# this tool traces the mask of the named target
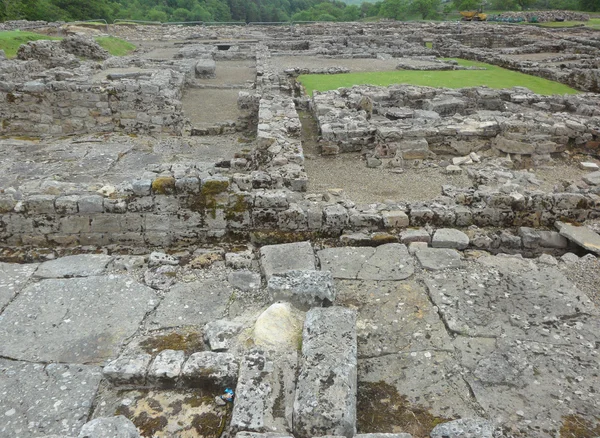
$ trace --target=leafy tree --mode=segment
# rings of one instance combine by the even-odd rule
[[[479,9],[482,5],[482,1],[480,0],[454,0],[453,2],[457,10],[462,11],[466,11],[475,10]],[[514,1],[512,0],[499,0],[502,1]],[[499,9],[503,10],[503,8]]]
[[[430,18],[436,16],[441,5],[441,0],[413,0],[410,7],[410,11],[420,14],[422,19]]]
[[[209,22],[214,21],[214,19],[208,10],[203,6],[199,4],[196,4],[191,11],[190,16],[191,20],[194,21],[204,21]]]
[[[101,19],[99,18],[110,20],[111,18],[111,8],[106,0],[97,0],[93,1],[85,0],[52,0],[53,4],[64,11],[67,18],[72,20]]]
[[[309,11],[305,10],[300,12],[296,13],[292,16],[292,21],[313,21],[313,17],[311,13]]]
[[[154,8],[149,11],[148,12],[146,16],[148,20],[153,21],[167,22],[168,20],[168,15],[163,11]]]
[[[178,8],[173,11],[171,18],[174,22],[179,22],[192,21],[190,17],[190,11],[186,9],[182,8]]]
[[[341,17],[342,22],[343,21],[355,21],[359,20],[361,16],[361,12],[358,6],[354,5],[349,5],[351,6],[346,6],[343,10]]]
[[[328,14],[324,13],[326,14],[322,14],[317,17],[317,21],[328,21],[332,22],[337,20],[335,16]]]
[[[580,8],[585,11],[596,12],[600,11],[600,0],[580,0]]]
[[[410,5],[407,0],[384,0],[380,8],[379,12],[379,16],[385,18],[389,18],[399,20],[407,19],[406,18],[408,14]]]

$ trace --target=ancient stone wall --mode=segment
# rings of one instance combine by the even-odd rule
[[[331,154],[377,148],[377,144],[385,144],[401,152],[403,159],[423,159],[430,152],[464,155],[475,150],[492,147],[504,153],[532,155],[548,154],[563,151],[570,144],[583,144],[593,139],[598,123],[597,97],[593,95],[559,96],[543,96],[532,93],[528,89],[496,90],[484,88],[471,88],[448,90],[420,87],[393,86],[388,88],[359,86],[325,93],[316,93],[312,100],[313,111],[318,120],[325,153]],[[373,103],[373,117],[369,119],[369,114],[361,108],[360,101],[363,95],[369,96]]]
[[[59,135],[94,132],[117,131],[132,133],[181,133],[184,121],[180,101],[184,78],[182,74],[170,70],[154,71],[147,80],[131,81],[124,80],[113,83],[94,84],[76,81],[51,81],[33,80],[22,83],[0,82],[0,135]]]

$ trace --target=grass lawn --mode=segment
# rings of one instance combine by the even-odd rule
[[[364,84],[384,86],[395,84],[406,84],[435,87],[456,88],[483,86],[499,89],[520,86],[526,87],[538,94],[546,95],[561,94],[576,94],[578,91],[567,86],[553,81],[501,68],[493,65],[471,61],[458,59],[459,64],[465,66],[479,66],[484,67],[488,70],[427,71],[393,71],[348,73],[331,75],[323,74],[301,75],[298,79],[305,88],[307,94],[312,95],[314,90],[324,91]]]
[[[583,26],[595,29],[600,29],[600,18],[590,18],[590,21],[574,21],[552,22],[547,22],[539,23],[538,26],[542,27],[546,27],[557,28],[566,27]]]
[[[17,51],[20,45],[25,44],[30,41],[41,40],[58,40],[62,38],[52,37],[31,32],[21,31],[2,31],[0,34],[0,50],[3,50],[8,58],[12,58],[16,56]]]
[[[116,56],[122,56],[126,55],[135,50],[136,46],[124,40],[110,36],[105,37],[96,37],[95,39],[98,44],[108,51],[111,55]]]
[[[57,37],[52,37],[45,35],[31,32],[21,31],[2,31],[0,34],[0,50],[3,50],[8,58],[14,58],[20,45],[25,44],[30,41],[43,40],[60,40],[63,38]],[[113,37],[96,37],[95,40],[113,56],[122,56],[128,54],[136,48],[133,44],[121,39]]]

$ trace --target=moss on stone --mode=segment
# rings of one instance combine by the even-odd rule
[[[214,196],[218,194],[226,191],[229,187],[229,181],[223,180],[213,180],[211,181],[207,181],[203,183],[201,190],[201,194],[205,196]]]
[[[204,350],[204,344],[201,334],[197,332],[191,332],[183,333],[173,332],[165,335],[155,336],[147,339],[140,343],[140,347],[144,349],[148,353],[157,353],[161,351],[169,349],[174,350],[184,350],[188,354]]]
[[[251,239],[253,243],[260,245],[266,245],[297,242],[314,239],[318,237],[318,233],[312,232],[271,230],[267,231],[255,231],[251,233]]]
[[[245,196],[237,194],[233,196],[235,200],[232,205],[228,206],[225,210],[225,218],[229,221],[243,221],[243,214],[248,211],[248,206],[246,202]]]
[[[591,421],[577,415],[574,414],[563,417],[563,424],[560,430],[560,438],[588,438],[598,436],[600,436],[600,418],[596,417],[597,422],[595,424]]]
[[[188,208],[193,211],[207,213],[211,214],[213,220],[216,216],[216,209],[223,209],[227,206],[219,203],[218,195],[227,191],[229,187],[229,180],[215,180],[213,181],[207,181],[203,183],[200,193],[196,196],[190,197]]]
[[[152,192],[159,194],[164,194],[166,195],[175,193],[175,178],[171,177],[157,177],[152,183]]]
[[[203,405],[212,405],[214,397],[213,396],[203,392],[202,390],[198,389],[183,400],[183,404],[185,404],[191,407],[195,408],[199,407]]]
[[[399,394],[395,387],[383,381],[377,382],[364,382],[358,384],[357,411],[357,428],[359,433],[395,433],[402,432],[412,434],[414,438],[423,437],[428,437],[432,429],[438,424],[453,420],[449,418],[445,418],[434,416],[424,407],[410,403],[406,396]]]
[[[161,431],[168,425],[168,420],[163,416],[152,417],[147,412],[142,412],[141,414],[133,418],[132,421],[139,431],[142,436],[148,437],[152,437],[156,435],[156,433]]]
[[[219,431],[220,431],[222,422],[224,422],[224,419],[216,414],[211,412],[194,416],[191,423],[193,427],[197,432],[200,436],[207,437],[219,437],[220,435]]]

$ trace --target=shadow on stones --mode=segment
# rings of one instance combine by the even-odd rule
[[[427,438],[434,427],[438,424],[453,420],[450,418],[437,417],[428,412],[426,408],[409,402],[406,396],[399,394],[394,386],[380,380],[379,382],[359,382],[357,400],[357,425],[358,433],[409,433],[415,438]]]

